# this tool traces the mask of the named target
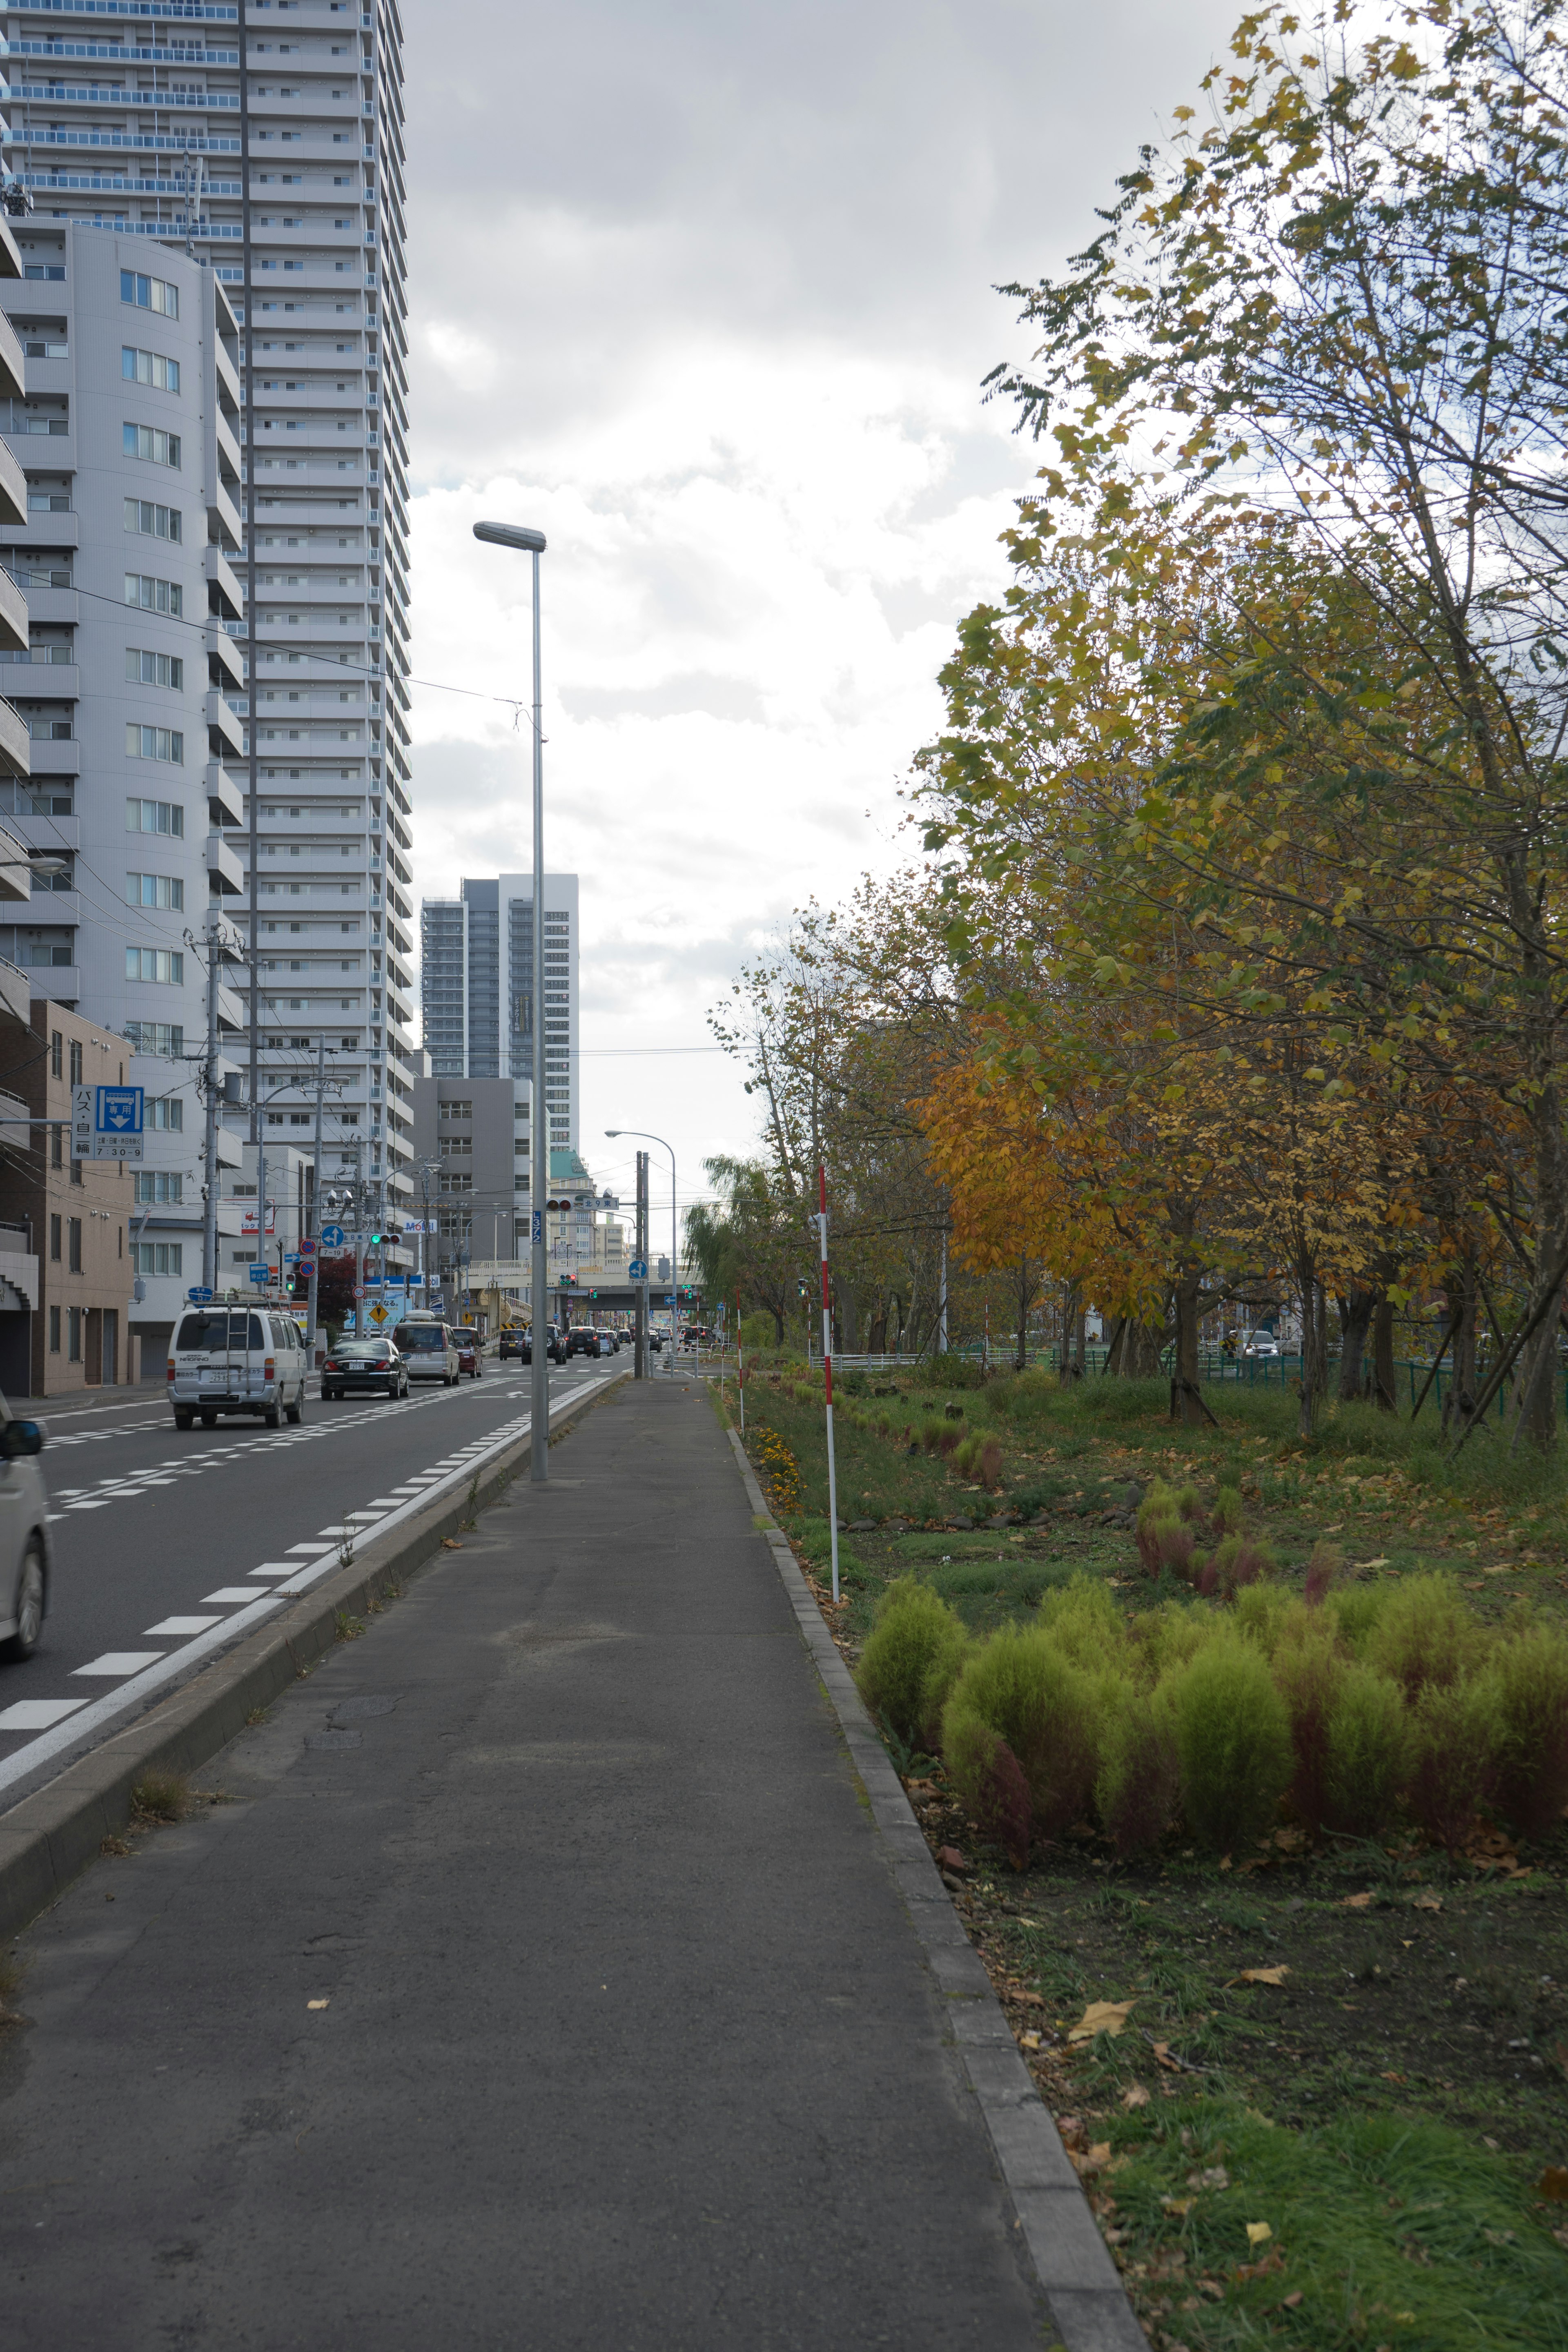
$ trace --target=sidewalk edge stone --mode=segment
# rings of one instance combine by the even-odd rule
[[[389,1590],[438,1561],[444,1538],[457,1535],[469,1510],[468,1492],[460,1487],[379,1541],[372,1534],[350,1565],[328,1578],[123,1729],[102,1741],[0,1816],[0,1941],[12,1937],[59,1897],[99,1855],[102,1840],[118,1832],[131,1817],[132,1787],[150,1769],[162,1768],[189,1775],[236,1738],[252,1711],[266,1706],[334,1646],[337,1614],[373,1613]],[[529,1451],[527,1432],[488,1464],[474,1500],[477,1510],[494,1501]],[[628,1368],[584,1398],[568,1397],[550,1415],[551,1443],[631,1377]]]
[[[871,1804],[872,1823],[934,1980],[950,2010],[964,2019],[954,2030],[956,2045],[981,2111],[1042,2292],[1067,2352],[1148,2352],[1148,2339],[1137,2320],[1064,2145],[1019,2053],[1004,2012],[943,1887],[911,1807],[791,1549],[771,1511],[735,1429],[727,1432],[758,1528],[764,1536]],[[971,1967],[956,1966],[951,1927],[957,1927]],[[887,1833],[895,1825],[920,1838],[919,1859],[906,1836]]]

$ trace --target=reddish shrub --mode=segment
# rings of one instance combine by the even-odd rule
[[[1102,1731],[1100,1768],[1095,1784],[1095,1801],[1100,1822],[1121,1853],[1129,1854],[1154,1845],[1166,1830],[1175,1807],[1179,1787],[1179,1765],[1173,1727],[1169,1713],[1142,1694],[1126,1693],[1121,1708],[1106,1721]]]
[[[1216,1561],[1211,1558],[1205,1561],[1196,1579],[1196,1589],[1205,1599],[1213,1599],[1219,1590],[1220,1579],[1220,1570]]]
[[[961,1441],[960,1433],[951,1426],[945,1426],[940,1433],[937,1442],[937,1450],[944,1459],[955,1453]]]
[[[1495,1688],[1500,1767],[1496,1796],[1501,1815],[1522,1837],[1542,1837],[1558,1819],[1568,1798],[1568,1645],[1557,1633],[1534,1627],[1500,1646],[1489,1675]]]
[[[978,1466],[980,1479],[984,1486],[994,1490],[1000,1486],[1003,1464],[1003,1453],[999,1442],[993,1437],[984,1442],[980,1453]]]
[[[1461,1846],[1472,1832],[1479,1809],[1489,1800],[1498,1781],[1496,1686],[1479,1679],[1470,1683],[1426,1684],[1414,1709],[1414,1769],[1407,1796],[1411,1811],[1427,1836],[1451,1852]]]
[[[977,1788],[977,1816],[984,1829],[1001,1843],[1012,1866],[1020,1873],[1027,1868],[1033,1808],[1028,1785],[1016,1758],[1005,1740],[998,1738],[979,1777]]]
[[[1191,1562],[1196,1541],[1194,1528],[1186,1523],[1167,1521],[1161,1524],[1159,1530],[1159,1555],[1161,1565],[1177,1576],[1186,1579],[1190,1577]]]
[[[1274,1674],[1289,1717],[1294,1764],[1289,1794],[1298,1820],[1314,1835],[1321,1832],[1325,1819],[1330,1720],[1344,1678],[1345,1663],[1331,1638],[1321,1636],[1280,1648],[1274,1658]]]
[[[1161,1564],[1161,1537],[1163,1525],[1156,1520],[1145,1524],[1140,1523],[1135,1529],[1135,1540],[1141,1565],[1151,1579],[1158,1576]]]
[[[1308,1564],[1303,1589],[1303,1598],[1310,1607],[1321,1606],[1341,1577],[1344,1564],[1343,1556],[1333,1547],[1320,1540],[1314,1547]]]

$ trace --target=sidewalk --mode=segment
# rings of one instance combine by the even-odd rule
[[[381,2352],[841,2348],[1010,2352],[1052,2341],[982,2122],[783,1587],[703,1388],[658,1381],[623,1389],[552,1450],[550,1489],[521,1485],[360,1640],[344,1644],[200,1776],[235,1799],[91,1871],[24,1942],[23,2024],[0,2040],[0,2211],[18,2341],[114,2352],[168,2345]]]

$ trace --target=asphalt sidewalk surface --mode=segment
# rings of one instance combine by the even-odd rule
[[[986,2133],[826,1701],[705,1391],[658,1378],[624,1388],[552,1450],[549,1489],[520,1484],[360,1640],[344,1643],[199,1776],[231,1799],[94,1868],[21,1943],[23,2022],[0,2038],[0,2226],[9,2278],[0,2337],[34,2347],[536,2348],[973,2347],[1005,2352],[1050,2340]]]

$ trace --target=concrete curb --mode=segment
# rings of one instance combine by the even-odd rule
[[[1132,2310],[1072,2164],[1017,2048],[1006,2018],[947,1894],[911,1807],[785,1538],[773,1518],[735,1429],[728,1433],[761,1532],[765,1534],[809,1653],[835,1709],[894,1878],[952,2020],[952,2035],[983,2115],[1043,2293],[1067,2352],[1148,2352],[1148,2340]]]
[[[443,1538],[456,1535],[471,1508],[462,1487],[377,1542],[373,1533],[353,1562],[319,1584],[125,1729],[108,1738],[0,1817],[0,1938],[10,1938],[58,1897],[99,1856],[102,1839],[117,1834],[132,1815],[132,1789],[148,1770],[157,1767],[188,1774],[208,1760],[241,1731],[249,1714],[268,1705],[333,1646],[339,1615],[374,1614],[387,1595],[439,1558]],[[473,1508],[481,1509],[503,1490],[531,1443],[526,1432],[490,1462],[481,1473]],[[551,1443],[631,1377],[629,1368],[585,1398],[565,1398],[550,1414]]]

